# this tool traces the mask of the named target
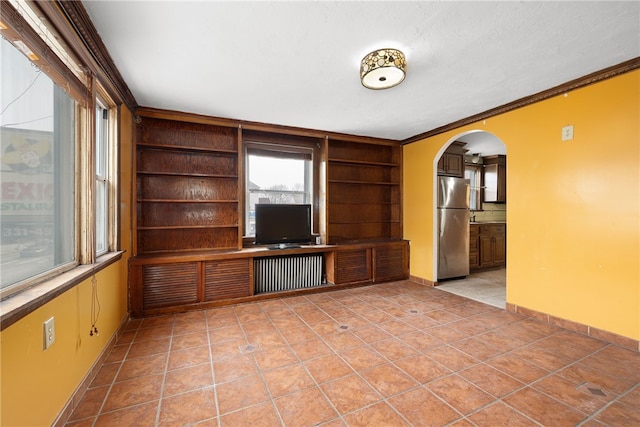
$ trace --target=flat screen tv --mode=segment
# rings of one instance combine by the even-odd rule
[[[255,209],[255,243],[258,245],[276,245],[281,248],[289,246],[296,246],[296,244],[308,243],[312,241],[311,224],[311,205],[299,204],[256,204]]]

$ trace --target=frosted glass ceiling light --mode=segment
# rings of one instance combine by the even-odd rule
[[[370,89],[385,89],[393,87],[399,84],[404,80],[406,71],[406,60],[404,55],[401,51],[394,49],[387,48],[374,51],[365,56],[361,61],[360,72],[361,81],[364,86]]]

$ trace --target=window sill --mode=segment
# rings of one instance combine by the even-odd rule
[[[0,331],[15,323],[24,317],[57,297],[98,272],[121,259],[124,251],[117,251],[108,253],[99,257],[94,264],[78,266],[49,280],[45,281],[12,296],[0,302]]]

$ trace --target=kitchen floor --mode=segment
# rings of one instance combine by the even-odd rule
[[[269,300],[188,313],[131,321],[71,416],[67,426],[329,426],[485,426],[562,426],[566,425],[605,426],[640,425],[640,354],[593,338],[433,288],[403,281],[317,294]]]
[[[449,280],[441,282],[436,288],[445,291],[500,308],[505,308],[506,300],[506,268],[491,270],[471,274],[464,279]]]

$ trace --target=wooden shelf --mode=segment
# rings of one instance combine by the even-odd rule
[[[136,185],[137,203],[135,229],[135,255],[204,250],[227,250],[241,247],[241,232],[243,215],[239,212],[241,204],[240,193],[240,134],[237,129],[178,120],[145,117],[142,111],[142,121],[137,125],[136,164]]]
[[[329,183],[343,184],[358,185],[381,185],[396,186],[400,184],[396,182],[389,182],[367,181],[357,181],[339,180],[335,180],[329,179]]]
[[[331,163],[341,163],[349,165],[371,166],[388,167],[399,167],[399,165],[395,163],[379,162],[364,161],[349,159],[344,159],[330,158],[329,161]]]
[[[191,151],[198,152],[213,153],[221,155],[237,155],[239,151],[232,149],[214,149],[207,147],[194,147],[177,145],[167,144],[157,144],[145,142],[138,142],[137,145],[138,148],[143,148],[163,150],[172,151]]]
[[[402,237],[401,212],[402,148],[398,146],[382,144],[334,140],[329,140],[328,145],[327,196],[327,242],[332,243],[347,243],[351,241],[363,241],[379,239],[397,239]]]
[[[200,200],[178,199],[138,199],[137,202],[142,203],[197,203],[222,204],[226,203],[233,204],[238,203],[238,200]]]
[[[236,228],[239,226],[237,225],[190,225],[168,226],[139,226],[137,230],[166,230],[187,229],[202,229],[225,228]]]
[[[216,178],[220,178],[225,179],[223,178],[238,179],[237,175],[230,175],[210,174],[200,173],[178,172],[166,172],[144,171],[137,171],[138,175],[150,175],[173,176],[182,176],[199,177]]]

